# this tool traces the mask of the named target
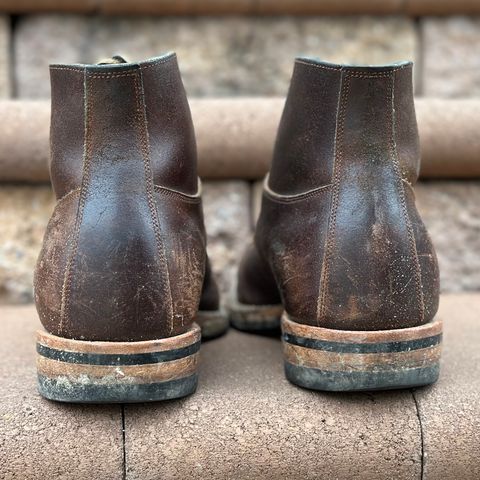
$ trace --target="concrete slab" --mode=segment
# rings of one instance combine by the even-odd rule
[[[121,407],[89,407],[57,405],[40,399],[35,390],[33,331],[38,324],[33,307],[0,308],[1,325],[0,352],[5,360],[0,366],[0,478],[14,479],[61,478],[68,479],[101,478],[156,479],[196,478],[243,479],[298,478],[439,479],[461,479],[480,478],[480,459],[477,454],[480,441],[480,330],[479,323],[480,294],[444,296],[440,313],[445,322],[445,345],[441,376],[437,385],[425,389],[357,394],[325,394],[303,390],[288,384],[283,375],[279,339],[231,332],[224,338],[203,345],[200,384],[197,394],[181,401],[124,407],[125,439],[123,444]]]
[[[444,323],[444,350],[441,375],[438,383],[431,387],[419,390],[414,394],[418,404],[423,429],[424,449],[424,479],[476,479],[480,478],[480,337],[480,294],[474,296],[468,295],[445,296],[442,300],[441,313]]]
[[[0,478],[26,480],[56,478],[79,480],[96,478],[118,480],[123,476],[122,414],[120,406],[104,407],[55,404],[41,398],[36,390],[34,332],[39,325],[34,307],[1,307],[0,312],[1,326],[0,355],[3,360],[0,364]]]
[[[126,431],[127,479],[182,479],[187,478],[238,479],[302,479],[325,478],[347,479],[356,478],[374,479],[393,478],[419,478],[421,469],[419,424],[411,392],[346,395],[318,394],[294,387],[283,377],[280,341],[276,339],[250,335],[232,331],[225,339],[204,345],[200,387],[196,395],[177,403],[126,408]]]
[[[393,478],[452,479],[479,478],[480,461],[478,457],[480,407],[479,403],[480,383],[477,346],[480,334],[480,328],[477,324],[480,305],[480,295],[447,296],[443,299],[440,314],[446,321],[446,340],[443,370],[437,386],[415,391],[382,392],[358,395],[311,393],[292,386],[283,378],[280,342],[275,339],[232,332],[224,339],[204,345],[201,382],[198,393],[178,404],[126,407],[126,442],[127,478],[135,479],[178,478],[284,478],[389,479]]]

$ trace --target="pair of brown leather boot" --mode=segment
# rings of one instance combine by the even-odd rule
[[[51,177],[58,202],[49,224],[35,274],[35,299],[44,330],[37,335],[39,392],[49,399],[74,402],[135,402],[178,398],[192,393],[196,387],[200,337],[221,335],[228,326],[207,259],[193,126],[174,53],[133,65],[118,57],[96,65],[51,65],[52,94]],[[414,111],[410,63],[378,67],[348,67],[298,59],[279,131],[271,172],[265,181],[263,203],[254,244],[243,259],[239,273],[238,300],[230,305],[233,325],[253,331],[280,325],[281,312],[287,376],[294,383],[314,389],[345,390],[404,387],[431,383],[437,379],[442,324],[433,320],[438,305],[438,271],[434,251],[414,205],[412,186],[418,175],[418,142]]]

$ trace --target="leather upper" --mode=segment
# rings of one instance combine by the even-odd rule
[[[411,63],[374,67],[359,67],[328,64],[309,59],[297,59],[279,130],[270,173],[265,185],[261,212],[255,235],[255,253],[248,253],[241,266],[238,293],[240,301],[253,304],[270,303],[280,294],[288,315],[297,322],[337,329],[370,330],[408,327],[423,324],[432,319],[438,309],[439,277],[436,256],[429,237],[416,209],[412,186],[417,180],[419,169],[419,145],[413,98]],[[265,274],[266,269],[275,282],[264,282],[254,297],[243,285]]]
[[[190,327],[198,309],[202,288],[210,293],[209,307],[218,307],[218,292],[215,285],[204,286],[206,263],[205,234],[197,174],[194,130],[175,55],[171,54],[139,64],[85,65],[52,65],[51,178],[58,202],[46,232],[35,274],[35,299],[42,323],[49,332],[65,337],[90,340],[133,341],[154,339],[183,333]],[[214,284],[210,275],[207,282]]]

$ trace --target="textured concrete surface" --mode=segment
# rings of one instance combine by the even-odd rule
[[[196,478],[229,479],[311,479],[315,478],[366,479],[408,478],[419,478],[421,470],[419,424],[410,392],[345,395],[318,394],[294,387],[284,378],[280,342],[276,339],[232,332],[224,339],[204,345],[199,391],[195,395],[177,404],[161,406],[153,405],[126,408],[126,432],[127,478],[142,480],[164,478],[173,479]]]
[[[0,353],[10,360],[0,365],[0,478],[13,479],[62,478],[66,480],[94,478],[121,478],[124,466],[126,479],[219,478],[223,479],[284,478],[388,479],[459,480],[480,478],[478,447],[480,440],[480,329],[479,325],[480,295],[446,295],[442,300],[440,314],[445,323],[444,353],[440,380],[435,386],[422,389],[358,394],[327,394],[307,391],[290,385],[283,376],[280,340],[232,331],[222,338],[204,344],[201,353],[200,385],[197,394],[184,400],[159,404],[124,406],[125,444],[123,439],[120,407],[98,407],[59,405],[42,400],[35,392],[33,332],[38,322],[33,307],[0,307],[3,328],[0,340]]]
[[[0,344],[0,355],[5,359],[0,366],[0,478],[7,480],[41,480],[46,479],[85,480],[93,478],[119,480],[123,475],[122,421],[121,406],[93,407],[55,404],[41,398],[36,391],[35,353],[34,334],[38,321],[33,307],[0,307],[0,317],[2,325]]]
[[[0,7],[2,11],[21,13],[49,11],[55,11],[115,14],[119,13],[134,14],[185,15],[238,14],[284,14],[303,15],[312,14],[325,15],[369,13],[379,15],[387,13],[409,14],[413,15],[467,13],[480,13],[480,6],[477,0],[458,0],[454,2],[450,0],[361,0],[344,0],[340,2],[333,0],[237,0],[233,1],[221,0],[204,0],[200,2],[193,0],[122,0],[21,0],[2,0]]]
[[[325,18],[247,17],[196,18],[96,17],[69,15],[33,15],[20,18],[13,39],[16,53],[15,72],[18,96],[26,98],[47,98],[50,92],[47,64],[51,62],[93,62],[119,52],[134,62],[170,50],[177,50],[188,94],[200,96],[231,95],[285,95],[291,75],[294,56],[307,54],[338,62],[381,63],[416,58],[417,39],[413,21],[402,17],[329,17]]]
[[[480,56],[477,48],[480,43],[480,16],[458,16],[442,18],[426,18],[421,20],[423,63],[423,83],[422,94],[428,96],[453,97],[469,97],[480,96]]]
[[[30,183],[49,182],[50,134],[50,101],[21,101],[9,99],[11,100],[0,101],[0,117],[2,121],[0,139],[0,182],[25,182]]]
[[[462,178],[480,178],[480,138],[477,127],[480,123],[480,98],[446,99],[424,98],[417,98],[415,104],[421,149],[421,165],[420,174],[422,178],[443,178],[447,179]]]
[[[33,301],[32,288],[33,271],[43,238],[44,231],[54,206],[54,196],[48,185],[0,185],[0,254],[0,303],[29,303]],[[208,241],[208,249],[220,289],[224,293],[228,292],[241,253],[248,239],[250,216],[249,204],[250,187],[248,183],[243,181],[227,181],[217,182],[205,181],[203,185],[203,202]]]
[[[402,3],[402,10],[406,13],[414,16],[433,15],[453,15],[462,13],[463,14],[478,14],[480,11],[480,3],[476,0],[458,0],[454,1],[450,0],[404,0]]]
[[[442,302],[441,311],[445,327],[444,338],[444,351],[441,376],[439,383],[431,387],[420,389],[415,393],[423,429],[424,447],[424,479],[480,479],[480,460],[478,455],[480,442],[480,295],[474,297],[467,295],[458,295],[454,297],[445,297]]]

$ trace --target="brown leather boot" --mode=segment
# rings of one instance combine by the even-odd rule
[[[140,63],[127,63],[119,57],[97,65],[51,65],[52,103],[51,147],[51,178],[58,202],[48,226],[35,273],[35,300],[44,331],[38,332],[38,373],[40,394],[53,400],[75,402],[143,402],[181,397],[193,392],[197,384],[197,358],[200,345],[200,327],[193,321],[198,320],[214,335],[225,329],[226,321],[222,323],[217,289],[208,266],[199,181],[197,177],[195,137],[187,101],[174,53]]]
[[[439,275],[435,253],[424,225],[416,209],[413,188],[419,169],[419,147],[412,88],[412,63],[403,63],[379,67],[362,67],[333,65],[309,59],[297,59],[277,139],[271,171],[265,182],[261,213],[257,226],[254,245],[244,257],[239,272],[238,301],[232,308],[233,325],[252,330],[277,323],[280,298],[284,307],[282,322],[286,375],[294,383],[312,389],[341,391],[395,388],[428,384],[438,378],[442,323],[435,318],[439,296]]]

